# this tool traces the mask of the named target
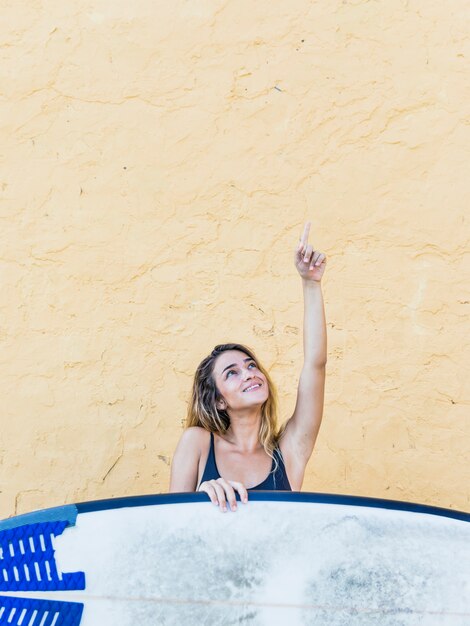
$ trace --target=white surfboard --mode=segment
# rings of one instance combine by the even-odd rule
[[[393,501],[300,492],[250,492],[247,505],[238,502],[238,511],[221,513],[203,493],[164,494],[84,503],[40,511],[0,522],[0,626],[55,626],[254,625],[419,625],[470,625],[470,515],[456,511]]]

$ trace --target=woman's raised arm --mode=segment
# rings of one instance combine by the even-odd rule
[[[326,262],[325,254],[315,250],[307,243],[310,225],[308,221],[295,251],[295,266],[302,280],[304,303],[304,324],[303,337],[304,361],[299,381],[296,404],[292,417],[288,420],[283,437],[297,464],[305,466],[311,455],[319,430],[323,413],[325,378],[327,355],[327,345],[326,324],[321,282],[325,270]]]

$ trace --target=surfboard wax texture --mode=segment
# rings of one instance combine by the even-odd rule
[[[303,490],[381,497],[469,510],[468,325],[470,271],[468,259],[468,61],[469,49],[468,2],[428,0],[383,3],[354,0],[275,2],[128,2],[105,0],[96,4],[52,0],[47,3],[8,3],[2,8],[0,230],[2,296],[0,300],[0,518],[57,505],[110,497],[167,491],[171,458],[182,431],[194,368],[217,342],[240,341],[252,347],[278,386],[281,422],[292,414],[302,361],[302,288],[291,258],[305,219],[312,220],[311,242],[328,257],[323,289],[328,327],[328,357],[324,421],[305,475]]]

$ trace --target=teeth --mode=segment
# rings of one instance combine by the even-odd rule
[[[260,386],[260,384],[255,384],[257,385],[253,385],[246,389],[245,391],[248,391],[252,389]]]

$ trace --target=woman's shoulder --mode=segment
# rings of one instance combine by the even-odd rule
[[[200,459],[202,454],[206,453],[209,447],[210,441],[210,432],[201,427],[193,427],[186,427],[181,435],[175,450],[174,459],[187,461],[189,459]]]
[[[188,444],[197,445],[201,450],[205,448],[210,438],[210,431],[198,426],[192,426],[186,428],[181,436],[181,440]]]
[[[203,428],[199,427],[187,427],[183,432],[174,453],[171,466],[170,492],[175,492],[194,491],[197,483],[198,472],[204,448],[209,446],[204,441],[205,437],[210,438],[210,433]]]
[[[187,437],[194,438],[202,438],[206,437],[206,438],[210,436],[210,431],[209,431],[202,427],[198,426],[190,426],[185,429],[184,433]]]

